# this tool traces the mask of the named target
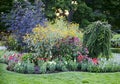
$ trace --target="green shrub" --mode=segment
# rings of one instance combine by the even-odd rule
[[[45,62],[40,68],[40,73],[45,74],[47,71],[47,63]]]
[[[50,62],[48,62],[47,67],[50,72],[54,72],[56,68],[56,62],[52,61]]]
[[[21,46],[18,42],[16,38],[15,40],[16,36],[12,35],[10,35],[6,37],[6,42],[5,40],[4,44],[7,48],[9,50],[16,50],[14,51],[18,50],[16,51],[22,51],[24,48],[24,46]]]
[[[32,54],[30,53],[24,53],[22,57],[23,62],[24,61],[25,61],[29,60],[27,59],[32,60]]]
[[[69,62],[68,60],[67,66],[68,70],[72,71],[76,71],[78,67],[78,63],[75,61],[70,60]]]
[[[16,64],[15,63],[14,69],[13,67],[14,71],[21,73],[26,73],[33,74],[34,72],[34,64],[32,62],[31,64],[29,60],[25,61],[19,62]]]
[[[45,63],[44,60],[38,60],[38,66],[40,67]]]
[[[34,73],[34,64],[32,63],[27,63],[26,69],[27,67],[27,73],[31,74]]]
[[[83,71],[87,71],[88,63],[86,62],[87,63],[83,63],[79,64],[81,65],[81,70]]]
[[[11,61],[11,62],[8,63],[7,70],[14,71],[14,68],[16,63]]]
[[[68,71],[67,66],[67,61],[62,60],[64,61],[56,60],[56,70],[59,71]]]
[[[110,30],[111,26],[106,22],[102,22],[99,21],[95,22],[89,25],[88,26],[84,34],[83,40],[84,38],[83,42],[85,47],[88,47],[89,55],[91,57],[97,57],[101,54],[103,55],[101,56],[106,56],[107,60],[108,59],[110,54],[111,36],[112,36],[111,33],[111,28]]]
[[[25,73],[26,69],[26,65],[23,64],[23,63],[19,63],[15,65],[14,70],[16,72],[21,73]]]

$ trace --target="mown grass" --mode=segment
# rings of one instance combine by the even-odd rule
[[[112,73],[97,73],[81,72],[64,72],[60,73],[46,74],[21,74],[13,72],[7,71],[6,68],[7,65],[0,63],[0,84],[120,84],[120,72]]]

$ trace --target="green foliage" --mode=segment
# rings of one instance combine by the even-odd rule
[[[10,1],[6,0],[0,0],[0,32],[6,30],[7,29],[4,24],[4,23],[1,22],[2,18],[1,17],[2,13],[5,13],[10,11],[13,5],[13,1],[15,0],[8,0]]]
[[[98,22],[95,22],[89,25],[88,26],[84,34],[84,36],[83,40],[84,38],[83,42],[85,47],[88,47],[89,55],[91,57],[97,57],[101,54],[103,55],[101,56],[106,56],[107,60],[109,57],[110,53],[110,49],[111,45],[110,47],[111,43],[111,30],[110,29],[111,27],[108,23],[104,22],[96,21]]]
[[[67,61],[63,60],[61,61],[57,59],[55,60],[56,64],[56,70],[59,71],[68,71],[67,66]]]
[[[14,71],[18,72],[19,73],[24,73],[33,74],[34,72],[34,64],[33,63],[29,63],[31,62],[27,60],[28,61],[17,62],[19,63],[15,64],[14,68],[13,66]]]
[[[87,26],[89,23],[90,25],[90,21],[93,21],[94,18],[92,13],[92,9],[86,5],[87,4],[83,2],[79,4],[76,10],[73,15],[73,19],[72,20],[77,23],[79,23],[81,28],[83,28]]]
[[[21,46],[18,42],[15,35],[9,35],[8,37],[7,35],[5,39],[4,37],[5,41],[4,44],[7,48],[9,50],[13,50],[22,51],[23,50],[25,46]]]
[[[14,69],[15,72],[21,73],[25,73],[26,69],[26,65],[23,63],[17,63],[19,64],[15,64]]]
[[[52,61],[50,62],[48,62],[47,67],[50,72],[54,72],[56,68],[56,62]]]
[[[45,74],[47,71],[47,63],[44,63],[40,68],[40,73]]]
[[[45,63],[44,60],[38,60],[38,66],[40,67]]]
[[[31,62],[32,58],[32,54],[30,53],[24,53],[22,57],[23,62],[24,61],[27,61],[29,59]]]
[[[67,66],[68,70],[72,71],[76,71],[78,67],[78,63],[76,61],[70,60],[69,62],[68,60]]]
[[[33,74],[34,72],[34,65],[35,64],[28,62],[26,67],[27,69],[27,73]]]
[[[112,27],[113,30],[118,29],[120,28],[120,23],[119,25],[120,21],[119,19],[120,19],[119,13],[120,15],[120,10],[119,12],[120,8],[120,0],[108,0],[110,1],[106,0],[91,0],[93,1],[86,0],[87,5],[94,10],[93,11],[93,12],[95,16],[95,20],[107,20],[110,25],[111,23]]]
[[[69,22],[72,22],[79,23],[81,28],[82,28],[89,24],[91,20],[92,22],[94,17],[93,16],[92,9],[86,5],[86,4],[84,0],[74,0],[76,1],[72,0],[50,0],[49,2],[46,0],[42,0],[45,5],[45,11],[46,15],[49,20],[55,20],[55,18],[58,18],[59,18],[59,16],[64,16]],[[66,14],[66,10],[69,12],[68,17]],[[59,13],[59,15],[58,17],[56,15],[56,13]]]

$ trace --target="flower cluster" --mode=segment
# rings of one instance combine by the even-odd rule
[[[12,54],[14,55],[10,55],[8,58],[8,61],[10,61],[18,63],[18,61],[22,60],[22,54]],[[6,57],[5,55],[4,57]]]
[[[81,62],[85,61],[91,62],[96,65],[98,64],[98,59],[96,58],[90,58],[87,56],[85,56],[81,54],[77,57],[77,61],[80,63],[83,63]]]

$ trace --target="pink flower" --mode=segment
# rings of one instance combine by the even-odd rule
[[[8,60],[13,60],[15,58],[13,56],[9,56]]]

